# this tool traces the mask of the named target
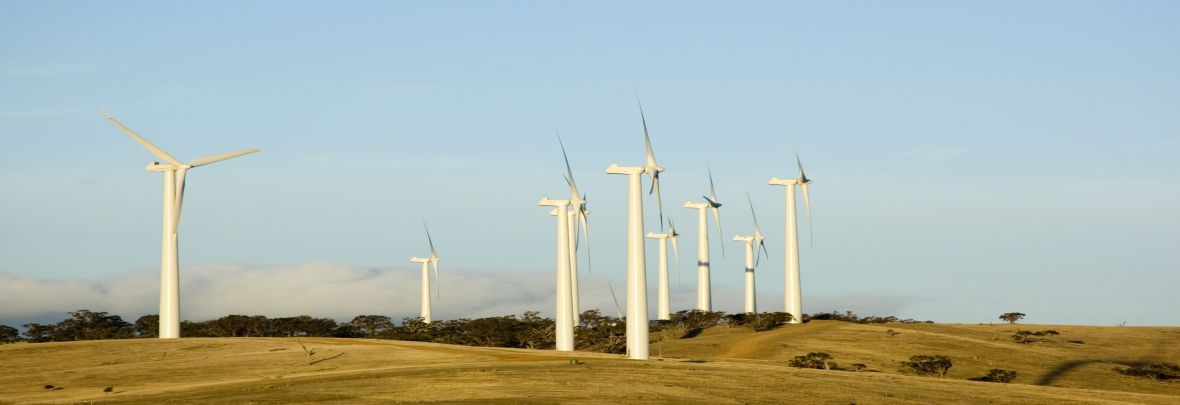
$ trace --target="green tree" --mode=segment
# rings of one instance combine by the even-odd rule
[[[133,325],[133,330],[136,336],[153,338],[158,337],[158,332],[159,316],[155,314],[145,315],[138,318]]]
[[[393,327],[393,322],[389,316],[379,315],[358,315],[349,323],[358,330],[363,332],[366,337],[374,337]]]
[[[11,343],[16,342],[20,340],[19,331],[15,328],[5,325],[0,325],[0,344],[7,343]]]
[[[107,339],[128,338],[133,336],[134,332],[131,324],[124,321],[121,317],[103,312],[96,312],[84,309],[68,313],[71,317],[57,324],[54,333],[54,340],[86,340]]]
[[[839,368],[836,362],[832,361],[833,357],[827,353],[819,352],[813,352],[803,356],[797,356],[788,362],[788,365],[794,367],[833,370]]]
[[[901,371],[920,375],[944,377],[952,366],[952,362],[949,357],[942,355],[918,355],[910,357],[909,361],[905,361],[901,362],[903,367]]]
[[[1011,324],[1015,324],[1019,320],[1026,316],[1024,313],[1014,312],[1008,312],[1010,313],[1005,313],[999,316],[999,319],[1009,322]]]
[[[52,341],[54,337],[55,325],[34,323],[30,323],[22,325],[25,329],[25,334],[29,342],[35,343]]]

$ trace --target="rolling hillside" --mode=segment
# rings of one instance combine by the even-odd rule
[[[552,351],[466,347],[424,343],[360,339],[218,338],[102,341],[0,345],[0,403],[280,403],[489,402],[514,403],[524,402],[813,403],[1180,403],[1180,384],[1123,377],[1111,370],[1121,363],[1147,360],[1180,363],[1180,328],[1147,328],[1022,325],[856,324],[834,321],[816,321],[765,332],[714,327],[692,338],[663,340],[653,334],[652,356],[662,353],[665,358],[643,362],[597,353],[558,354]],[[952,357],[954,365],[945,379],[898,374],[898,362],[916,354],[942,354]],[[791,357],[817,351],[829,352],[841,366],[862,363],[875,373],[790,368],[784,364]],[[966,381],[995,367],[1020,372],[1013,385]],[[1058,330],[1052,341],[1017,345],[1008,337],[1017,330]]]

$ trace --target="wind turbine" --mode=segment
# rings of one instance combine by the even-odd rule
[[[557,225],[557,231],[556,238],[557,242],[556,313],[555,319],[556,351],[574,351],[574,325],[571,318],[573,304],[570,265],[570,241],[568,229],[568,208],[570,204],[570,200],[553,200],[546,197],[539,201],[539,206],[554,206]]]
[[[800,159],[796,153],[799,176],[793,179],[781,179],[773,176],[769,181],[770,185],[786,186],[786,243],[785,284],[785,312],[790,313],[792,317],[791,323],[800,323],[802,318],[801,301],[800,268],[799,263],[797,215],[795,185],[799,186],[802,192],[809,220],[809,230],[811,226],[811,210],[809,200],[808,187],[811,182],[805,175]]]
[[[750,209],[754,224],[754,234],[750,236],[735,235],[732,240],[744,242],[745,252],[745,282],[744,311],[748,314],[752,314],[757,313],[756,305],[755,286],[755,276],[754,272],[757,264],[756,259],[759,258],[759,253],[767,254],[765,249],[764,238],[760,231],[753,205],[748,193],[747,198],[750,205]],[[758,243],[758,253],[754,253],[754,243]]]
[[[572,209],[568,215],[568,233],[570,254],[570,273],[572,296],[572,322],[575,327],[580,324],[580,304],[577,267],[578,233],[577,229],[580,224],[586,245],[588,270],[591,270],[590,248],[588,234],[588,218],[589,212],[584,195],[579,193],[576,184],[564,145],[558,134],[559,145],[561,146],[566,169],[565,179],[570,189],[571,198],[570,205]]]
[[[640,104],[641,119],[644,127],[646,166],[625,167],[613,164],[607,168],[606,174],[628,175],[627,260],[627,328],[626,332],[628,355],[630,359],[645,360],[649,359],[649,332],[646,289],[646,264],[645,260],[643,214],[641,175],[648,174],[652,179],[652,190],[660,201],[658,181],[658,175],[665,169],[656,164],[649,137],[643,112]],[[661,228],[662,226],[662,207],[661,210]]]
[[[222,153],[196,159],[186,164],[181,162],[116,120],[108,114],[98,110],[105,118],[154,155],[165,162],[154,162],[145,169],[149,171],[164,173],[162,249],[161,268],[161,287],[159,317],[159,338],[180,338],[178,230],[184,194],[186,172],[190,169],[260,151],[256,148]]]
[[[723,237],[719,216],[719,209],[722,205],[716,195],[711,170],[709,168],[710,196],[701,196],[705,199],[705,203],[688,201],[684,204],[685,208],[698,209],[698,239],[697,248],[698,252],[697,309],[704,311],[711,311],[711,282],[708,233],[706,209],[712,209],[715,222],[717,226],[719,237]],[[722,243],[722,252],[724,257],[724,243]]]
[[[409,261],[416,263],[421,263],[422,276],[421,317],[424,323],[432,323],[430,295],[429,267],[433,267],[434,274],[436,282],[436,300],[440,294],[438,286],[439,281],[438,272],[438,264],[440,260],[432,241],[427,225],[423,222],[430,248],[430,257],[425,258],[413,257]]]
[[[645,237],[658,240],[659,245],[658,254],[658,304],[657,319],[662,320],[670,320],[670,290],[668,277],[667,260],[667,241],[671,241],[672,245],[678,273],[679,275],[679,258],[677,241],[679,234],[676,232],[674,223],[669,217],[669,233],[660,233],[648,232]]]

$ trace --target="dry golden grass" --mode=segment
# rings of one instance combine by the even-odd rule
[[[1127,378],[1111,371],[1121,360],[1180,361],[1180,328],[906,324],[862,325],[831,321],[818,321],[759,333],[716,327],[694,338],[652,343],[653,355],[662,350],[664,360],[632,361],[614,355],[456,346],[423,343],[356,339],[230,338],[104,341],[0,345],[0,403],[240,403],[273,404],[314,402],[335,403],[441,402],[546,403],[922,403],[1180,403],[1180,384]],[[896,364],[914,354],[945,354],[955,361],[946,379],[902,375]],[[786,368],[786,359],[814,351],[830,352],[841,365],[864,363],[877,373]],[[1017,330],[1056,329],[1058,342],[1015,344],[1008,337]],[[1014,384],[971,382],[964,378],[982,375],[992,367],[1019,371],[1020,375]],[[309,357],[300,344],[316,352]],[[46,383],[62,389],[44,390]],[[890,337],[888,328],[902,333]],[[569,364],[574,357],[583,364]]]

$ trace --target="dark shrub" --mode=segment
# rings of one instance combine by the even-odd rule
[[[1013,381],[1017,377],[1017,372],[1008,370],[998,369],[991,369],[987,375],[980,377],[969,378],[969,380],[976,381],[1006,383]]]

